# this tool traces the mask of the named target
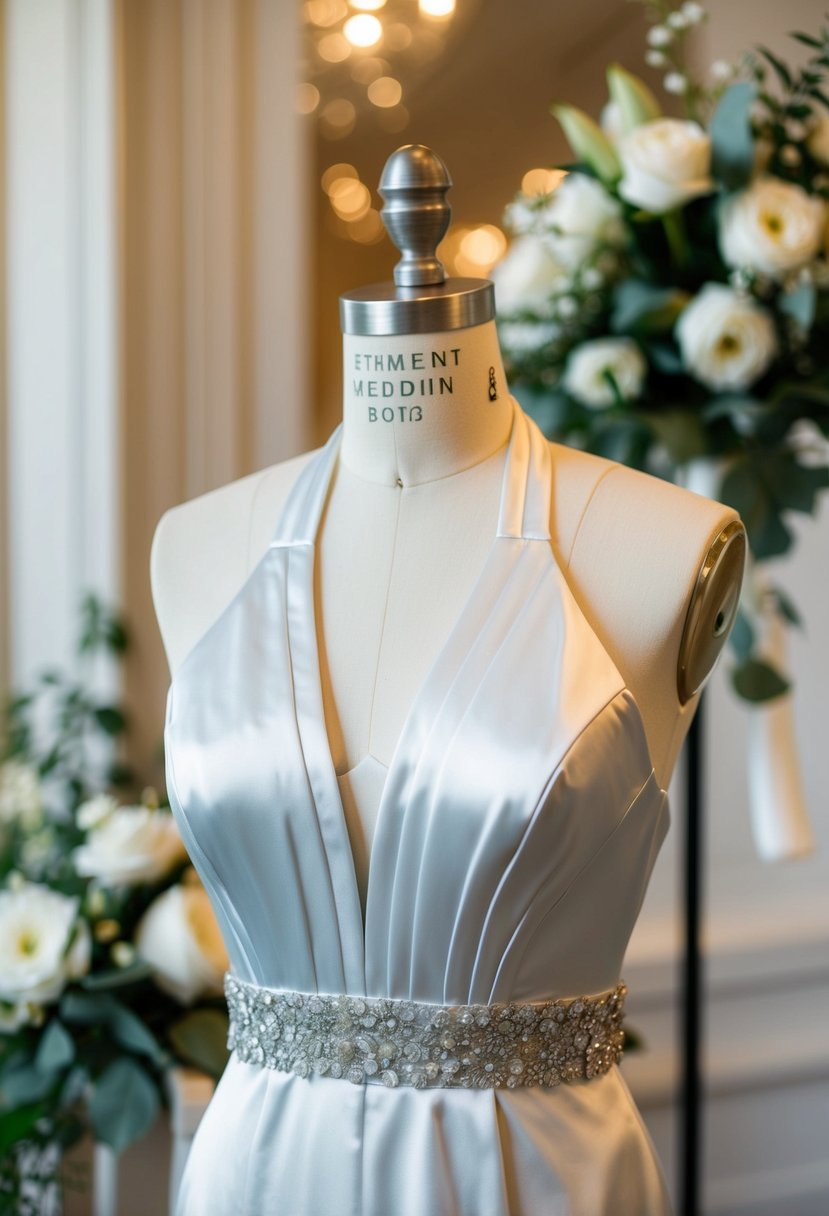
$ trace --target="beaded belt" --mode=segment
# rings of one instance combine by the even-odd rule
[[[624,1036],[622,1025],[625,983],[598,996],[547,1001],[460,1005],[441,1005],[394,998],[310,993],[270,989],[241,980],[228,971],[223,978],[230,1017],[227,1044],[241,1061],[307,1076],[312,1072],[361,1083],[382,1083],[389,1086],[490,1088],[500,1086],[553,1085],[602,1075],[621,1059]]]

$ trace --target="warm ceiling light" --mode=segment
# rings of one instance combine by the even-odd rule
[[[411,45],[413,36],[411,29],[405,24],[400,22],[396,22],[386,27],[384,38],[384,45],[391,50],[403,50],[407,48]]]
[[[352,222],[362,219],[370,209],[371,203],[371,197],[368,188],[362,183],[354,179],[340,179],[340,182],[333,183],[329,196],[332,208],[340,218]]]
[[[341,162],[332,165],[321,174],[321,185],[323,190],[328,194],[334,187],[334,183],[340,180],[354,179],[358,179],[359,175],[355,167],[349,163]]]
[[[367,11],[376,11],[384,7],[386,0],[350,0],[351,6],[356,9]]]
[[[317,50],[321,58],[331,63],[341,62],[348,58],[351,53],[352,48],[351,44],[343,34],[338,32],[334,32],[322,37],[317,44]]]
[[[549,194],[553,192],[566,175],[566,170],[556,169],[535,168],[526,172],[522,178],[521,187],[522,193],[528,196],[533,196]]]
[[[379,77],[388,74],[390,66],[386,60],[373,56],[355,58],[352,62],[350,69],[352,78],[359,83],[367,85]]]
[[[507,242],[504,233],[494,225],[486,224],[472,229],[465,234],[460,243],[459,252],[463,260],[487,272],[496,263],[506,250]]]
[[[354,240],[364,244],[373,244],[383,239],[385,232],[385,228],[379,213],[376,209],[371,208],[358,220],[349,224],[348,235]]]
[[[296,112],[303,115],[312,114],[319,104],[320,100],[320,93],[318,88],[310,83],[302,83],[297,86],[295,97],[295,108]]]
[[[399,104],[402,97],[402,87],[399,81],[389,76],[381,76],[368,86],[367,95],[372,104],[381,108],[390,108]]]
[[[312,24],[322,27],[329,27],[344,17],[347,12],[347,7],[343,0],[306,0],[305,9],[306,16]]]
[[[444,17],[451,15],[455,9],[455,0],[419,0],[419,7],[421,12],[427,16]]]
[[[326,104],[320,112],[320,116],[323,126],[323,133],[329,138],[341,138],[349,134],[356,122],[356,110],[354,104],[347,99],[337,98]]]
[[[349,18],[343,26],[343,32],[345,36],[352,45],[358,47],[369,47],[375,45],[382,36],[382,26],[377,17],[367,13],[363,13]]]

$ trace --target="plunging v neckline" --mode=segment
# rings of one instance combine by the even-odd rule
[[[367,866],[365,918],[347,819],[325,721],[320,643],[317,628],[314,592],[321,520],[341,448],[342,422],[334,429],[310,473],[311,481],[305,484],[298,505],[289,494],[273,544],[301,545],[309,555],[302,565],[302,627],[288,625],[288,644],[294,670],[300,666],[306,678],[302,682],[312,704],[306,707],[307,718],[298,712],[301,738],[319,826],[330,859],[329,845],[345,856],[348,876],[346,896],[350,907],[345,914],[354,917],[359,928],[363,981],[378,869],[389,805],[402,755],[419,717],[436,688],[448,689],[455,675],[447,661],[450,651],[472,616],[492,568],[502,538],[548,539],[549,480],[528,504],[528,476],[531,460],[530,420],[513,397],[513,413],[502,474],[497,525],[482,566],[449,631],[417,689],[407,711],[388,766],[376,814],[374,835]],[[329,864],[336,898],[336,857]],[[481,632],[487,613],[473,633],[472,642]],[[295,695],[299,712],[300,690],[295,685]],[[325,836],[334,832],[333,842]]]

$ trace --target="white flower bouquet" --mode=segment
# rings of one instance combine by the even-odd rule
[[[506,221],[515,239],[494,272],[501,342],[514,391],[548,436],[689,485],[700,467],[716,472],[706,492],[737,509],[745,523],[754,560],[778,558],[793,545],[789,512],[813,512],[819,495],[829,484],[824,444],[829,431],[829,30],[792,35],[805,50],[805,64],[795,70],[765,48],[748,53],[736,65],[714,64],[711,85],[695,80],[685,68],[687,38],[706,15],[700,3],[643,0],[652,18],[645,61],[664,70],[664,88],[684,101],[683,117],[668,117],[646,83],[618,64],[608,69],[609,99],[598,122],[569,104],[552,106],[577,159],[549,173],[540,193],[518,195],[507,209]],[[796,624],[797,612],[782,590],[753,577],[730,638],[737,657],[730,674],[737,694],[752,702],[767,702],[787,693],[788,678],[762,645],[770,613]]]
[[[61,1194],[61,1154],[86,1132],[118,1153],[150,1128],[165,1097],[164,1073],[174,1063],[190,1064],[218,1076],[226,1063],[227,1016],[222,987],[227,957],[209,899],[190,864],[171,813],[150,785],[127,804],[111,791],[137,788],[133,774],[115,758],[117,740],[127,726],[120,706],[100,703],[84,684],[47,671],[35,691],[9,698],[0,730],[0,1211],[43,1212],[46,1194]],[[121,654],[128,642],[122,623],[87,596],[79,655],[85,662],[99,649]]]

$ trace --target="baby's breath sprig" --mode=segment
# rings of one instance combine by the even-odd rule
[[[688,69],[686,58],[686,42],[688,35],[708,17],[705,7],[694,0],[683,0],[678,4],[665,0],[635,0],[644,6],[652,23],[647,34],[648,49],[644,58],[648,66],[664,71],[662,83],[665,91],[682,98],[686,118],[701,123],[711,100],[712,90],[693,78]]]

